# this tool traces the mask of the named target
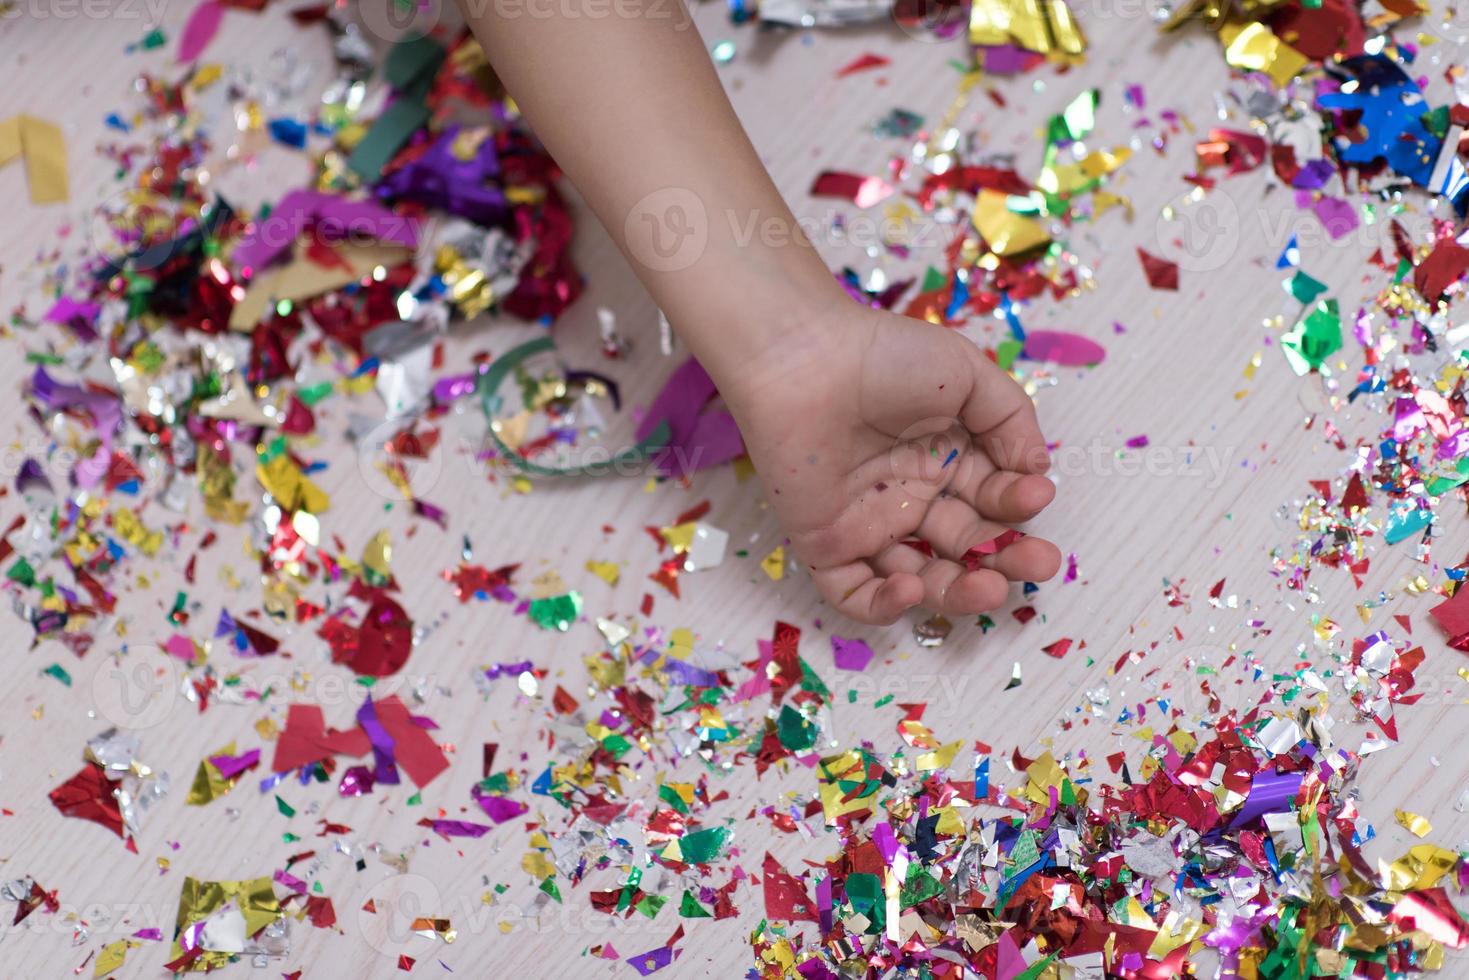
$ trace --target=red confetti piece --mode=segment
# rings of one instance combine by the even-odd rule
[[[1138,246],[1136,252],[1149,285],[1155,289],[1176,291],[1179,287],[1179,269],[1177,264],[1153,255]]]

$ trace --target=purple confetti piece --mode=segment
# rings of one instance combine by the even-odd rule
[[[831,641],[835,666],[840,669],[859,672],[865,670],[876,654],[864,640],[853,638],[845,638],[833,635]]]

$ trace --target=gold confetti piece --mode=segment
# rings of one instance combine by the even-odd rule
[[[534,878],[540,880],[556,874],[556,868],[546,856],[538,852],[533,851],[524,855],[521,864],[522,869]]]
[[[223,76],[223,66],[218,64],[207,64],[199,66],[193,74],[189,81],[190,86],[196,90],[203,90],[218,81]]]
[[[47,204],[64,202],[69,199],[66,149],[61,130],[56,125],[33,116],[22,114],[0,122],[0,168],[19,157],[24,160],[32,204]]]
[[[136,941],[128,939],[121,939],[104,945],[98,953],[95,963],[93,976],[95,980],[109,975],[124,965],[126,954],[132,949],[136,948],[141,944]]]
[[[783,579],[785,571],[785,554],[783,546],[778,546],[761,560],[761,568],[772,581],[779,581]]]
[[[1398,809],[1395,813],[1397,823],[1419,838],[1425,838],[1432,830],[1432,826],[1429,820],[1423,816],[1406,810]]]
[[[1066,778],[1066,774],[1049,750],[1033,761],[1026,771],[1027,781],[1025,792],[1028,799],[1034,803],[1044,804],[1049,802],[1051,788],[1059,789]]]
[[[992,252],[1000,256],[1018,255],[1046,245],[1052,240],[1041,224],[1033,219],[1013,213],[1008,206],[1008,195],[999,191],[983,189],[976,199],[972,221]]]
[[[363,566],[369,574],[369,579],[378,583],[386,583],[392,579],[391,563],[392,553],[391,536],[385,528],[375,533],[365,546],[361,561]]]
[[[1430,844],[1420,844],[1413,847],[1402,857],[1388,865],[1379,862],[1379,872],[1387,888],[1393,891],[1413,891],[1434,887],[1457,863],[1458,853]]]
[[[188,877],[183,882],[174,934],[179,937],[189,925],[208,919],[229,904],[233,905],[243,917],[246,936],[253,936],[283,916],[269,877],[230,881],[205,881]],[[206,970],[219,968],[230,962],[235,953],[216,950],[205,950],[191,963],[191,969]],[[179,939],[175,938],[170,955],[170,962],[185,954]]]
[[[916,771],[931,771],[949,768],[959,748],[964,744],[962,740],[945,744],[933,751],[920,754],[916,757],[915,766]]]
[[[284,452],[265,463],[257,464],[256,473],[258,481],[284,509],[290,511],[304,510],[317,515],[329,508],[329,497],[298,468]]]
[[[186,798],[186,805],[197,806],[205,805],[228,794],[234,787],[237,781],[225,778],[217,767],[210,761],[211,757],[226,755],[231,756],[235,755],[235,742],[231,743],[211,753],[200,762],[191,788]]]
[[[586,570],[596,575],[610,586],[616,586],[620,577],[620,569],[618,565],[612,562],[589,560],[585,564]]]
[[[1013,45],[1061,60],[1071,60],[1083,53],[1086,47],[1086,40],[1072,13],[1063,0],[975,0],[971,7],[969,26],[970,44],[988,46]]]
[[[686,552],[690,549],[698,524],[692,521],[681,524],[660,528],[659,533],[665,542],[669,544],[676,553]]]
[[[1241,23],[1230,21],[1220,27],[1220,36],[1225,46],[1225,60],[1231,66],[1239,69],[1266,72],[1278,86],[1285,87],[1309,61],[1303,54],[1283,41],[1262,22]]]
[[[157,553],[163,542],[163,531],[147,529],[133,512],[124,508],[118,508],[113,514],[113,527],[119,536],[150,557]]]

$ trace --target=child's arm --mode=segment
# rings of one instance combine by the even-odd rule
[[[1033,516],[1053,498],[1045,447],[1029,397],[971,343],[956,331],[862,307],[848,298],[799,228],[747,139],[681,0],[460,0],[468,21],[525,117],[619,245],[675,329],[713,378],[735,417],[776,512],[821,592],[846,614],[870,622],[890,622],[916,604],[956,616],[995,608],[1006,599],[1009,580],[1042,580],[1055,575],[1061,556],[1051,543],[1029,537],[967,571],[960,559],[968,549]],[[932,544],[933,559],[899,542],[915,535]]]

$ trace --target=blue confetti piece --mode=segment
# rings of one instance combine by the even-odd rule
[[[307,131],[306,125],[298,120],[283,117],[270,120],[268,127],[272,138],[284,145],[297,149],[305,149],[306,145]]]

